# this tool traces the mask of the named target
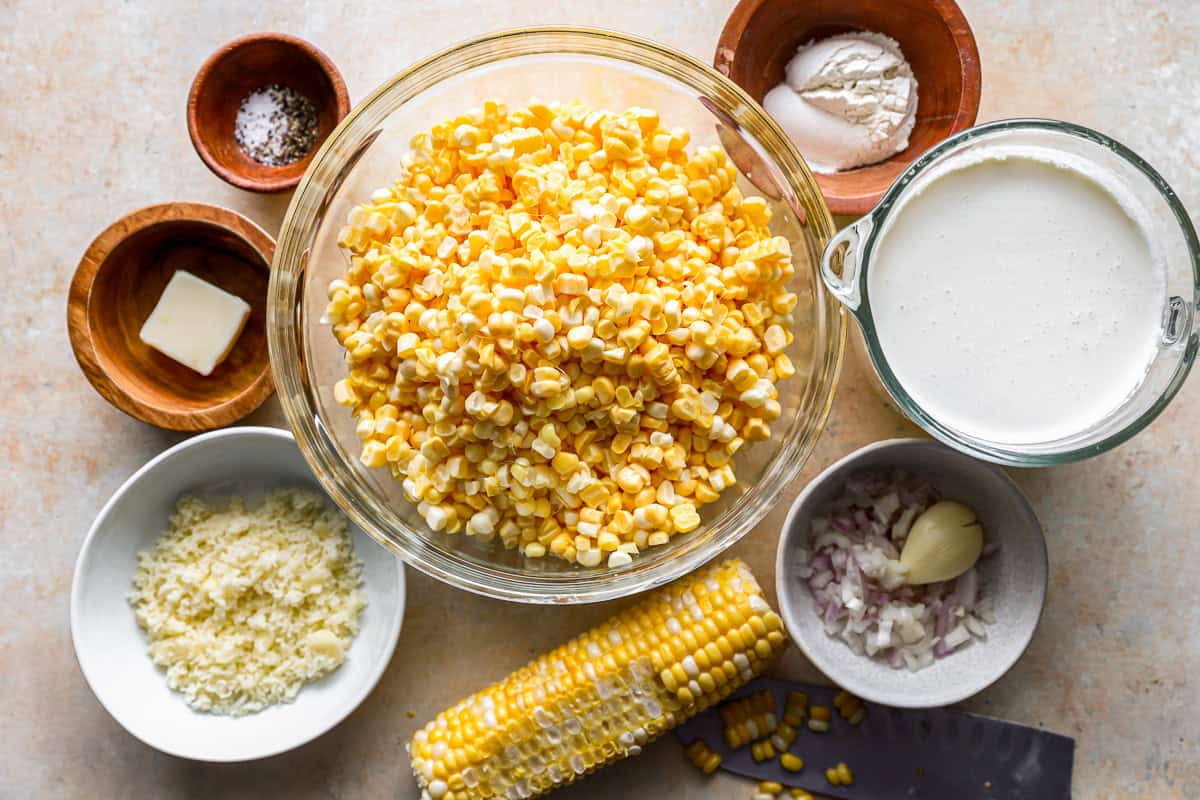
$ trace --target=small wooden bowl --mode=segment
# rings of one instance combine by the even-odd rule
[[[67,314],[69,338],[77,360],[85,376],[105,399],[131,416],[158,427],[184,431],[208,430],[231,424],[255,410],[273,391],[265,326],[269,273],[275,245],[271,237],[251,221],[230,210],[197,203],[170,203],[143,208],[118,220],[94,240],[79,262],[70,287]],[[208,376],[202,376],[148,346],[138,337],[141,328],[175,270],[185,270],[245,300],[251,307],[250,316],[230,355]]]
[[[799,46],[810,41],[857,30],[878,32],[896,40],[912,68],[918,84],[917,118],[906,149],[880,163],[833,174],[814,174],[832,214],[861,215],[870,210],[900,173],[922,153],[940,141],[973,125],[978,113],[981,88],[980,60],[975,40],[964,14],[952,0],[740,0],[725,24],[714,56],[714,66],[760,102],[768,90],[783,81],[785,67]]]
[[[192,84],[187,103],[187,119],[190,137],[199,156],[214,173],[229,183],[243,189],[264,193],[280,192],[296,187],[319,146],[349,111],[350,105],[345,82],[331,60],[315,46],[297,37],[278,33],[256,33],[237,38],[217,50],[201,67]],[[318,115],[319,134],[312,150],[303,158],[284,166],[270,166],[257,162],[242,150],[235,138],[236,117],[243,101],[255,90],[271,84],[287,86],[305,96],[313,103]]]

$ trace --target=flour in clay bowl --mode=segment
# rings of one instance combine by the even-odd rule
[[[907,148],[916,117],[918,100],[917,81],[897,42],[879,33],[861,32],[831,37],[801,46],[786,66],[785,81],[771,89],[763,99],[764,109],[779,123],[816,173],[833,173],[877,163]]]

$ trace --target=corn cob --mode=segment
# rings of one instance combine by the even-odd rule
[[[520,799],[535,797],[572,782],[609,763],[640,752],[644,745],[679,723],[717,703],[758,675],[785,643],[781,620],[770,608],[752,574],[742,562],[733,560],[702,570],[657,591],[613,619],[528,664],[500,682],[445,711],[415,734],[408,747],[423,800]]]

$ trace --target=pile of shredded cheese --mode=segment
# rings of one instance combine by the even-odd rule
[[[194,710],[238,716],[259,711],[270,705],[294,700],[302,685],[339,667],[357,630],[365,599],[361,587],[361,563],[355,558],[345,518],[329,509],[317,494],[301,490],[279,490],[268,495],[259,507],[249,512],[236,496],[225,509],[216,509],[191,496],[180,499],[167,531],[151,550],[140,552],[130,600],[140,626],[148,632],[150,658],[166,672],[169,687],[184,694]]]

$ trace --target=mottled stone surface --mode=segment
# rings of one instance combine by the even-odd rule
[[[605,615],[604,607],[543,609],[500,604],[449,589],[410,570],[409,612],[392,666],[364,706],[330,734],[291,754],[254,764],[209,767],[160,755],[127,736],[93,699],[74,662],[66,618],[73,561],[88,525],[111,492],[140,464],[181,437],[144,426],[111,409],[82,379],[67,345],[63,311],[70,273],[89,240],[119,214],[161,200],[194,199],[232,206],[276,231],[288,197],[254,197],[220,183],[195,157],[187,137],[183,104],[194,70],[220,43],[249,30],[289,31],[318,43],[340,65],[355,100],[411,61],[464,36],[504,27],[562,21],[617,27],[663,41],[708,59],[730,0],[479,2],[256,3],[221,0],[212,3],[0,0],[0,250],[7,287],[0,328],[4,397],[0,404],[0,592],[7,610],[0,638],[0,798],[280,797],[305,798],[416,797],[401,746],[418,722]],[[1052,587],[1044,620],[1028,654],[1007,677],[967,706],[1077,737],[1076,798],[1200,798],[1200,628],[1196,583],[1200,560],[1197,429],[1200,425],[1200,384],[1195,379],[1150,430],[1115,452],[1076,466],[1016,473],[1047,527]],[[968,0],[963,4],[979,40],[984,68],[983,119],[1022,115],[1058,116],[1101,128],[1129,143],[1160,169],[1194,211],[1200,211],[1199,27],[1190,1]],[[745,798],[750,786],[729,776],[701,780],[669,738],[638,759],[561,793],[561,797]],[[805,475],[869,440],[912,432],[870,392],[852,366],[845,374],[830,424]],[[769,580],[783,504],[736,550]],[[793,651],[779,668],[787,676],[817,677]],[[273,399],[249,423],[283,424]]]

